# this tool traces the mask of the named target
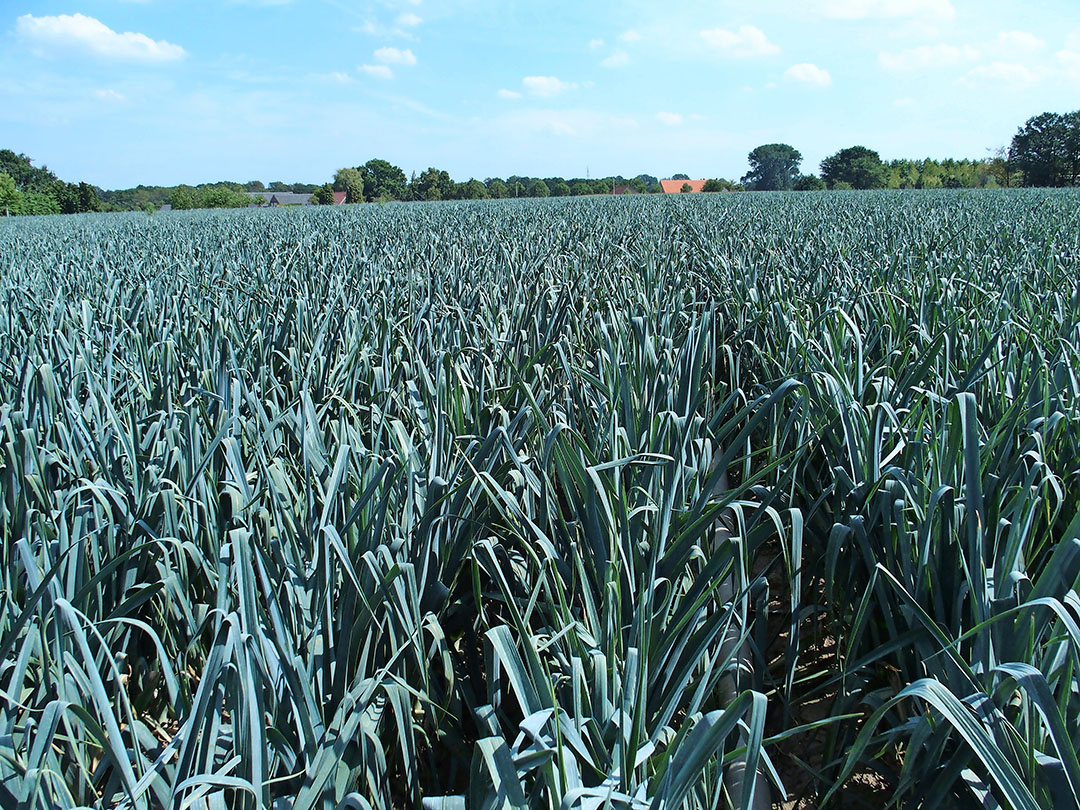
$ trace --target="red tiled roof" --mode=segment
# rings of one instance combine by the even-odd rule
[[[341,205],[345,203],[347,192],[343,191],[333,192],[334,205]]]
[[[691,189],[691,193],[702,193],[706,180],[701,180],[661,180],[660,182],[664,193],[668,194],[675,193],[682,193],[682,187],[686,184],[690,185]]]

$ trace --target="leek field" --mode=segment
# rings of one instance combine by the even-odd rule
[[[1080,192],[1028,191],[705,195],[16,218],[0,226],[0,808],[553,810],[862,807],[1080,809]]]

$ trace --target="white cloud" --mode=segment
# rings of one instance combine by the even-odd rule
[[[375,60],[384,64],[391,65],[413,66],[417,64],[417,59],[411,50],[405,48],[404,50],[392,47],[384,47],[374,51],[374,56]]]
[[[1033,70],[1022,64],[996,61],[989,64],[981,65],[972,68],[963,79],[963,83],[974,83],[986,81],[998,84],[1007,84],[1015,86],[1026,86],[1036,83],[1040,76]]]
[[[122,102],[126,101],[126,96],[123,94],[111,89],[98,89],[93,91],[93,96],[100,100],[110,102]]]
[[[886,70],[892,72],[902,72],[953,67],[976,61],[980,55],[978,49],[968,45],[956,46],[943,43],[935,45],[926,45],[896,52],[879,52],[879,64]]]
[[[956,16],[956,11],[950,0],[822,0],[817,4],[820,12],[829,18],[852,20],[874,18],[890,18],[913,17],[923,19],[951,19]]]
[[[348,84],[353,82],[353,78],[345,72],[331,72],[324,77],[329,81],[341,84]]]
[[[642,39],[642,35],[635,30],[631,29],[626,31],[619,35],[619,40],[629,44],[638,42]]]
[[[154,40],[144,34],[130,32],[118,33],[95,18],[76,13],[69,15],[35,17],[29,14],[18,17],[16,21],[16,33],[25,40],[52,52],[80,51],[104,58],[148,62],[163,62],[181,59],[187,54],[182,47],[163,40]]]
[[[625,66],[630,63],[630,58],[628,53],[622,50],[617,50],[612,54],[601,62],[602,66],[610,68],[616,68]]]
[[[603,48],[605,45],[604,39],[593,38],[595,39],[591,39],[588,45],[590,49],[595,50]]]
[[[772,55],[780,52],[780,48],[771,42],[761,30],[751,25],[742,25],[736,32],[720,28],[701,30],[700,35],[707,45],[726,56],[734,58],[748,58]]]
[[[533,95],[541,97],[552,97],[577,87],[576,83],[565,82],[553,76],[528,76],[523,79],[522,83],[526,90]]]
[[[410,12],[406,12],[399,15],[396,21],[398,25],[409,27],[414,27],[422,24],[423,20],[421,17],[414,13]]]
[[[656,114],[655,118],[664,125],[673,127],[682,125],[684,119],[681,114],[670,112],[660,112]]]
[[[359,70],[372,77],[382,79],[393,79],[393,71],[386,65],[372,65],[366,64],[358,67]]]
[[[786,79],[819,88],[828,87],[832,82],[831,76],[828,71],[811,63],[799,63],[789,67],[783,74]]]
[[[500,89],[497,93],[498,97],[511,100],[515,99],[519,99],[523,96],[519,92],[507,89]]]
[[[1031,33],[1020,31],[1007,31],[999,34],[996,39],[995,44],[997,48],[1008,51],[1012,54],[1032,54],[1041,51],[1045,45],[1044,41]]]

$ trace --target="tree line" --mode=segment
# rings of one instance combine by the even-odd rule
[[[806,190],[976,188],[1027,186],[1064,187],[1080,185],[1080,111],[1066,114],[1045,113],[1032,117],[1020,128],[1009,146],[998,148],[985,160],[882,160],[876,151],[860,145],[843,148],[820,163],[820,175],[799,173],[803,155],[789,144],[768,144],[757,147],[748,156],[750,170],[741,180],[747,190]]]
[[[360,166],[342,168],[336,172],[331,183],[326,184],[316,192],[316,202],[332,202],[332,192],[346,192],[346,203],[375,202],[461,200],[580,196],[612,193],[615,186],[624,185],[641,194],[662,191],[657,177],[644,174],[628,179],[621,176],[614,176],[597,179],[581,178],[511,176],[507,178],[492,177],[482,181],[474,178],[464,182],[455,182],[446,171],[431,167],[408,178],[401,168],[380,159],[373,159]]]
[[[28,157],[3,148],[0,152],[0,215],[30,215],[92,212],[104,210],[95,187],[83,182],[77,184],[61,181],[46,167],[34,167]]]
[[[578,178],[509,176],[455,182],[446,171],[432,167],[408,177],[402,169],[380,158],[337,170],[331,182],[321,184],[250,181],[246,183],[224,182],[169,187],[140,185],[132,189],[106,191],[86,183],[69,183],[61,180],[45,166],[35,167],[28,156],[0,149],[0,215],[50,214],[132,210],[156,210],[166,203],[177,209],[245,207],[254,204],[250,192],[289,192],[311,194],[315,203],[332,204],[334,192],[346,192],[346,203],[559,197],[609,194],[620,185],[641,194],[662,192],[658,178],[644,173],[633,177]],[[1021,186],[1060,187],[1080,185],[1080,113],[1046,112],[1026,120],[1007,147],[1001,147],[984,159],[883,160],[875,150],[859,145],[844,148],[820,162],[819,174],[801,172],[802,154],[790,144],[762,144],[748,154],[749,170],[739,181],[716,178],[707,181],[704,191],[984,188]],[[675,174],[673,180],[690,180],[687,174]]]

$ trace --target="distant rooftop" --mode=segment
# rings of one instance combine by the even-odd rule
[[[689,185],[691,190],[690,193],[701,193],[707,181],[703,179],[701,180],[661,180],[660,183],[664,193],[668,194],[681,193],[684,185]]]

